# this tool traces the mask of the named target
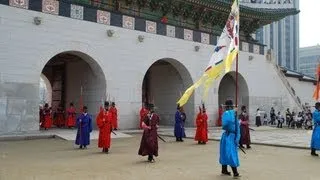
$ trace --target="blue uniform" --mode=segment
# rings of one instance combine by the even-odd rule
[[[85,146],[90,144],[90,132],[92,132],[92,119],[90,115],[88,114],[81,114],[77,119],[76,124],[78,128],[77,133],[76,140],[75,144],[80,145],[81,145]],[[80,124],[80,120],[81,118],[81,122]]]
[[[228,110],[223,113],[222,118],[222,129],[225,130],[222,135],[220,143],[220,157],[219,161],[221,165],[228,165],[232,167],[237,167],[240,165],[238,155],[238,148],[240,137],[240,127],[239,123],[240,122],[235,119],[235,111],[233,110]]]
[[[174,134],[176,138],[184,138],[185,136],[184,127],[184,123],[182,119],[182,113],[179,111],[177,111],[175,115],[175,123]]]
[[[319,110],[315,110],[313,114],[314,127],[311,141],[311,148],[318,150],[320,150],[320,112]]]

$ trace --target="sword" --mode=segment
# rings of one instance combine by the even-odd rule
[[[249,130],[256,131],[254,129],[250,128],[249,129]]]
[[[245,155],[246,153],[243,148],[242,149],[239,145],[239,148]]]
[[[164,142],[166,142],[161,136],[157,135],[158,138]]]
[[[117,135],[112,129],[111,132],[115,135]]]

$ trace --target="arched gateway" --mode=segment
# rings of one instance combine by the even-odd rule
[[[68,52],[63,52],[56,55],[49,60],[44,67],[41,73],[41,76],[45,76],[50,83],[52,88],[51,95],[52,93],[51,102],[53,111],[55,111],[60,103],[62,104],[64,108],[68,107],[70,102],[73,102],[78,113],[79,111],[80,103],[79,105],[81,90],[82,88],[82,97],[84,105],[88,106],[88,112],[94,115],[98,112],[99,106],[103,100],[106,96],[106,79],[102,69],[96,61],[88,55],[84,53],[77,51],[66,51]]]
[[[218,93],[219,95],[219,105],[224,104],[224,102],[228,99],[232,99],[234,102],[235,104],[235,99],[236,91],[235,93],[236,87],[236,72],[232,71],[224,75],[220,82],[219,87]],[[238,74],[238,104],[239,106],[246,105],[247,107],[248,110],[249,108],[249,92],[247,83],[243,76],[239,73]]]
[[[174,116],[177,108],[176,102],[188,87],[193,84],[193,82],[190,74],[186,67],[181,63],[174,59],[166,58],[158,60],[151,65],[147,71],[144,77],[142,88],[142,102],[151,102],[155,104],[156,110],[159,114],[161,118],[160,124],[164,126],[172,126],[174,123]],[[190,126],[193,125],[194,117],[194,99],[193,94],[189,101],[184,107],[184,109],[187,115],[187,119],[186,126]]]

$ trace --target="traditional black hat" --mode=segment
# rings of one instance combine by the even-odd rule
[[[206,112],[205,104],[203,102],[202,104],[202,111],[205,112]]]
[[[112,102],[111,105],[114,106],[115,104],[115,102]]]
[[[243,105],[241,108],[241,109],[243,112],[246,108],[247,107]]]
[[[228,108],[233,107],[233,101],[232,100],[228,100],[225,102],[225,106]]]
[[[181,108],[179,102],[177,105],[177,109],[179,110]]]
[[[316,102],[318,103],[315,103],[315,107],[316,109],[320,108],[320,102]]]
[[[107,101],[105,101],[104,106],[109,106],[109,102]]]
[[[154,109],[154,104],[150,104],[152,103],[148,104],[148,109],[150,110]]]
[[[83,106],[83,109],[86,110],[88,109],[87,106]]]

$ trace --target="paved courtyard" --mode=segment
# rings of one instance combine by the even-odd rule
[[[220,176],[220,167],[218,163],[219,143],[215,141],[211,141],[206,145],[197,145],[193,140],[189,139],[182,143],[176,143],[172,137],[164,137],[168,143],[160,142],[160,156],[156,159],[156,163],[152,164],[146,162],[146,158],[141,157],[137,155],[141,135],[138,134],[131,137],[113,139],[111,153],[107,155],[100,153],[100,149],[97,148],[97,140],[91,141],[91,146],[85,150],[80,150],[75,147],[72,141],[68,141],[58,138],[34,140],[22,141],[0,141],[0,179],[8,179],[12,180],[17,179],[58,179],[60,180],[67,179],[126,180],[145,180],[149,179],[160,180],[172,180],[176,179],[191,180],[207,180],[218,179],[216,180],[233,179],[229,177]],[[319,168],[320,158],[314,158],[309,155],[309,150],[304,150],[256,145],[251,150],[247,150],[247,154],[239,153],[241,161],[241,166],[239,170],[242,175],[241,179],[260,180],[281,180],[285,179],[298,180],[314,180],[319,179]]]

